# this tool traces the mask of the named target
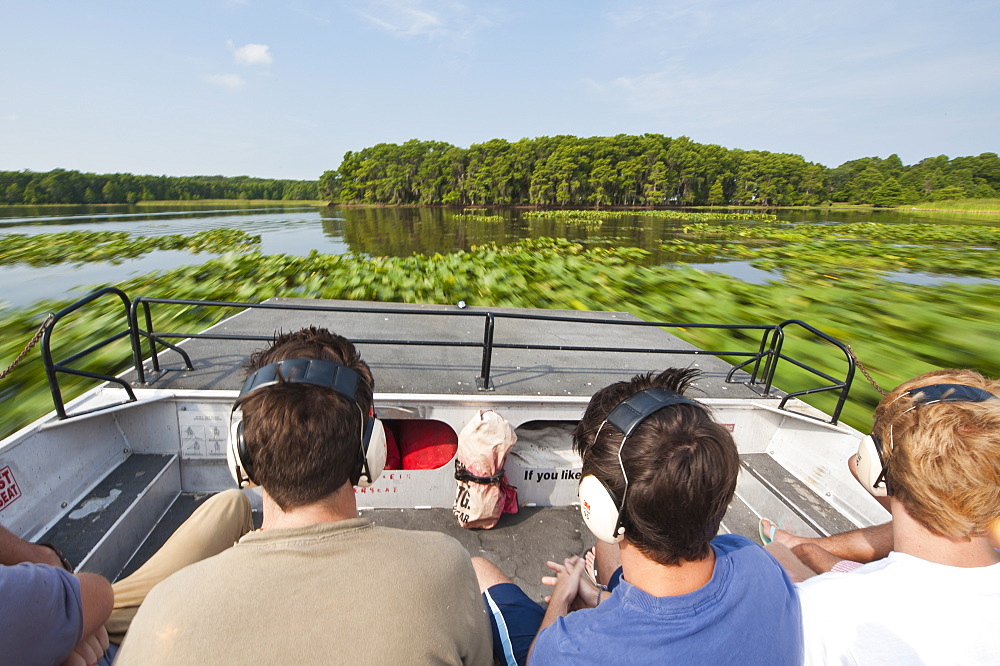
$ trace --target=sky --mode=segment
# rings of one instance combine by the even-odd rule
[[[511,140],[561,134],[589,136],[654,133],[733,148],[793,153],[831,167],[859,157],[898,154],[906,165],[940,153],[952,157],[1000,151],[1000,0],[839,0],[835,2],[779,2],[775,0],[620,1],[502,0],[173,0],[169,2],[0,0],[0,170],[72,169],[89,172],[314,179],[338,166],[345,152],[412,139],[444,141],[462,147],[499,137]]]

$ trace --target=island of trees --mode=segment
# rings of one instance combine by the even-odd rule
[[[789,206],[839,202],[885,206],[963,198],[994,198],[1000,196],[1000,159],[995,152],[966,157],[933,156],[908,167],[897,156],[860,158],[833,168],[806,161],[801,155],[734,149],[654,134],[637,136],[591,137],[558,136],[510,141],[495,139],[463,149],[444,142],[411,140],[401,145],[384,143],[345,154],[339,169],[324,172],[319,182],[320,195],[334,203],[408,205],[530,205],[563,207],[733,205]]]
[[[905,166],[898,156],[857,158],[832,169],[794,154],[728,148],[654,134],[580,138],[568,135],[510,141],[495,139],[463,149],[444,142],[412,140],[401,145],[384,143],[345,154],[339,169],[327,171],[316,181],[213,176],[176,177],[126,174],[97,174],[61,169],[46,172],[0,171],[0,204],[19,205],[58,204],[132,204],[148,201],[224,199],[319,200],[349,204],[416,205],[526,205],[552,207],[765,206],[812,206],[833,203],[868,204],[883,207],[957,199],[994,199],[1000,197],[1000,158],[994,153],[952,158],[942,155]]]
[[[126,174],[96,174],[60,169],[47,172],[17,171],[0,171],[0,203],[18,205],[59,204],[132,204],[145,201],[164,200],[241,199],[296,200],[314,200],[319,199],[317,181],[263,179],[244,176],[235,177],[209,176],[176,177]]]

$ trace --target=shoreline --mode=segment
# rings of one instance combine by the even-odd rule
[[[320,200],[244,199],[189,199],[185,200],[151,200],[132,203],[56,203],[34,204],[0,204],[0,210],[19,208],[49,208],[87,206],[92,207],[125,208],[178,206],[195,205],[223,205],[227,204],[278,205],[288,206],[295,205],[321,207],[327,206],[328,202]]]
[[[856,204],[804,206],[753,206],[749,205],[727,206],[585,206],[565,207],[523,204],[519,205],[490,205],[482,204],[472,205],[349,203],[331,202],[317,205],[333,208],[338,207],[353,209],[378,208],[447,209],[483,211],[502,209],[520,210],[583,211],[606,211],[610,212],[629,211],[761,211],[811,210],[837,212],[870,212],[889,211],[902,213],[915,212],[932,212],[966,214],[1000,214],[1000,209],[979,209],[975,210],[903,206],[878,208],[868,204]]]
[[[0,204],[0,210],[34,208],[42,209],[83,206],[116,209],[157,208],[174,206],[261,205],[290,206],[308,206],[320,208],[331,208],[340,207],[353,209],[374,208],[414,208],[472,210],[482,211],[500,209],[523,210],[564,210],[623,211],[668,211],[672,210],[721,211],[757,211],[812,210],[838,212],[862,211],[871,212],[881,211],[950,213],[957,214],[1000,215],[1000,209],[975,209],[937,208],[917,206],[904,206],[877,208],[869,204],[846,204],[803,206],[761,206],[745,205],[723,206],[597,206],[563,207],[524,204],[516,205],[493,205],[479,204],[473,205],[350,203],[340,203],[321,200],[251,199],[188,199],[184,200],[155,200],[132,203],[97,204],[77,203],[14,204]]]

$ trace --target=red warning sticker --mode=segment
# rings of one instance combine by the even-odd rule
[[[19,487],[9,466],[0,467],[0,512],[22,495]]]

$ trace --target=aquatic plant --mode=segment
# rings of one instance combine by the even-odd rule
[[[132,295],[236,301],[259,301],[278,296],[451,304],[463,299],[468,305],[626,311],[651,321],[737,323],[773,323],[790,318],[801,318],[852,346],[883,386],[889,388],[909,377],[937,367],[969,367],[1000,377],[1000,357],[995,346],[1000,284],[917,286],[888,282],[873,272],[846,275],[841,279],[800,279],[755,286],[730,277],[688,269],[641,265],[648,252],[636,248],[598,249],[563,240],[537,239],[504,246],[484,245],[462,252],[393,258],[311,253],[308,257],[231,253],[200,264],[137,277],[120,285]],[[52,407],[38,355],[33,355],[0,385],[0,433],[6,434]],[[60,305],[44,302],[30,308],[0,310],[0,323],[5,333],[0,344],[0,367],[10,362],[37,327],[45,311]],[[100,333],[107,335],[113,328],[110,314],[79,319],[60,331],[61,357],[80,350]],[[172,325],[194,331],[213,323],[226,314],[212,308],[157,309],[157,327]],[[705,349],[755,348],[755,342],[739,334],[703,329],[673,331]],[[870,425],[870,413],[880,396],[859,378],[843,417],[845,421],[862,429]],[[788,350],[803,361],[842,374],[843,364],[821,346],[789,339]],[[131,363],[126,348],[103,350],[91,369],[122,369]],[[794,368],[785,368],[776,383],[787,391],[812,385]],[[818,407],[831,409],[830,396],[809,398]],[[84,389],[83,384],[70,384],[66,396]]]
[[[797,225],[793,226],[692,224],[683,226],[679,238],[664,240],[663,249],[697,257],[747,260],[759,269],[780,272],[789,280],[842,279],[851,276],[877,277],[889,272],[913,272],[1000,279],[1000,271],[997,253],[1000,248],[1000,228],[986,226],[858,223],[837,225]]]
[[[609,220],[614,219],[649,218],[677,220],[694,223],[711,221],[740,220],[766,222],[776,222],[777,216],[773,214],[737,212],[706,213],[702,212],[688,212],[673,210],[656,210],[610,211],[588,210],[542,210],[522,212],[522,217],[528,219],[580,219]]]
[[[469,213],[464,212],[454,214],[454,219],[459,221],[474,222],[497,223],[503,223],[506,219],[500,215],[485,215],[478,213]]]
[[[26,263],[35,266],[104,261],[114,262],[142,256],[156,250],[185,250],[195,253],[245,252],[259,246],[262,238],[237,229],[209,229],[190,235],[134,236],[126,232],[88,231],[74,231],[28,235],[24,234],[12,234],[0,235],[0,247],[4,247],[0,259],[0,264]]]
[[[818,239],[833,240],[880,240],[899,243],[949,243],[998,246],[1000,242],[1000,227],[963,225],[909,224],[882,224],[875,222],[834,224],[762,225],[732,225],[686,224],[680,229],[685,235],[714,236],[743,239],[752,238],[787,241],[801,241]]]

